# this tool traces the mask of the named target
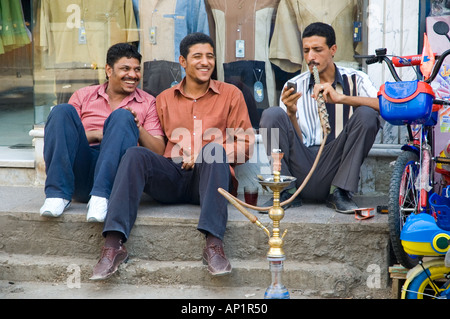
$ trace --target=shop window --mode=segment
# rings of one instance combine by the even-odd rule
[[[30,1],[5,0],[0,2],[0,146],[8,146],[12,148],[26,148],[31,147],[31,138],[28,133],[33,126],[34,120],[33,97],[33,85],[32,66],[31,5]]]
[[[337,64],[360,68],[360,61],[354,60],[353,55],[363,53],[364,25],[362,21],[363,0],[321,0],[317,1],[295,0],[54,0],[23,0],[18,8],[25,23],[21,35],[29,43],[23,43],[11,53],[1,53],[0,68],[7,70],[6,79],[0,83],[1,126],[10,132],[0,137],[0,145],[31,144],[31,138],[27,135],[33,124],[44,124],[51,108],[60,103],[66,103],[76,89],[90,85],[100,84],[106,81],[104,68],[107,48],[118,42],[128,42],[137,45],[143,57],[141,88],[155,96],[165,89],[181,81],[184,73],[178,62],[180,40],[187,34],[193,32],[205,32],[215,40],[217,57],[215,78],[235,85],[242,90],[248,106],[250,118],[254,127],[258,128],[260,114],[265,108],[278,105],[281,90],[286,81],[304,70],[301,42],[301,33],[305,26],[314,21],[321,21],[333,25],[337,35],[338,53],[335,59]],[[14,105],[10,112],[23,122],[20,126],[8,127],[4,123],[14,124],[3,114]],[[23,103],[18,100],[11,104],[7,99],[16,99],[21,95]],[[19,3],[14,0],[5,0],[5,3]],[[30,31],[34,34],[31,42]]]

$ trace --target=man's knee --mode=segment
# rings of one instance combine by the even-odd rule
[[[356,121],[360,124],[360,126],[364,128],[368,131],[378,131],[380,124],[379,113],[373,109],[367,106],[361,106],[357,108],[356,108],[352,117]]]
[[[67,104],[60,104],[53,107],[47,119],[45,126],[45,133],[48,139],[48,135],[53,132],[57,134],[61,134],[65,132],[76,130],[82,130],[84,133],[84,128],[82,128],[82,123],[80,118],[74,106]]]
[[[134,119],[134,118],[131,112],[125,109],[122,109],[120,108],[115,110],[111,113],[110,118],[119,119],[124,119],[122,118],[130,119]]]
[[[133,164],[137,165],[142,162],[145,162],[148,156],[147,152],[148,153],[151,153],[151,151],[143,147],[141,147],[135,146],[137,147],[132,147],[128,148],[123,156],[122,156],[120,165],[124,166],[129,165],[133,165]]]
[[[136,126],[134,117],[131,112],[125,109],[116,109],[116,110],[111,113],[111,114],[105,122],[105,127],[107,127],[109,123],[114,123],[114,128],[117,129],[119,125],[123,125],[126,127],[131,125]]]
[[[263,112],[261,116],[260,125],[261,128],[263,128],[280,127],[280,123],[284,123],[282,122],[288,119],[287,114],[281,107],[270,107],[263,111]]]
[[[70,104],[64,103],[66,104],[59,104],[53,107],[49,115],[49,118],[54,117],[60,117],[73,116],[78,114],[76,111],[75,107]]]

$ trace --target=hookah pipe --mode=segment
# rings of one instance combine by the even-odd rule
[[[323,97],[323,93],[320,91],[317,99],[318,111],[323,133],[323,139],[315,160],[310,171],[299,188],[297,190],[290,198],[280,204],[280,206],[285,206],[293,201],[303,189],[306,185],[317,166],[319,160],[323,151],[327,138],[331,131],[331,128],[328,119],[328,115],[325,101]],[[247,203],[235,197],[220,187],[218,191],[234,206],[253,223],[264,230],[267,234],[269,232],[258,220],[254,215],[244,209],[243,207],[249,208],[258,211],[267,211],[273,206],[265,207],[258,207]],[[313,65],[313,75],[316,84],[320,84],[320,79],[317,66]],[[274,171],[280,171],[281,163],[274,159]],[[277,153],[273,153],[272,156],[276,156]],[[281,161],[282,154],[279,160]]]

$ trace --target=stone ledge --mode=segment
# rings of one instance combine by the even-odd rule
[[[12,149],[8,147],[0,147],[0,168],[35,168],[35,161],[34,148],[26,149]]]

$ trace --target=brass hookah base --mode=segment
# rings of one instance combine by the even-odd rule
[[[274,200],[273,201],[273,207],[271,207],[268,213],[269,218],[273,221],[273,232],[268,242],[270,247],[267,256],[269,263],[269,268],[271,272],[272,282],[265,292],[264,299],[290,299],[290,295],[288,289],[283,285],[281,280],[283,269],[283,263],[286,258],[283,248],[284,240],[287,231],[286,229],[280,237],[280,222],[284,217],[284,210],[280,205],[280,192],[293,181],[295,181],[294,177],[280,176],[279,171],[274,171],[274,176],[259,181],[261,185],[268,187],[273,191]]]
[[[271,155],[274,159],[273,175],[262,176],[257,180],[264,188],[270,188],[273,192],[273,206],[269,208],[253,206],[246,204],[224,190],[220,188],[218,190],[226,199],[253,223],[263,230],[268,235],[269,239],[268,243],[270,247],[267,256],[272,276],[272,283],[267,289],[264,296],[265,299],[290,299],[289,293],[285,286],[281,283],[281,277],[283,269],[283,262],[286,258],[283,248],[284,240],[287,231],[286,229],[280,237],[280,222],[283,218],[285,214],[284,210],[280,204],[280,192],[297,179],[294,177],[280,175],[281,167],[281,159],[283,155],[280,150],[274,151]],[[254,215],[244,208],[245,207],[261,211],[268,211],[268,217],[273,221],[272,234]]]

